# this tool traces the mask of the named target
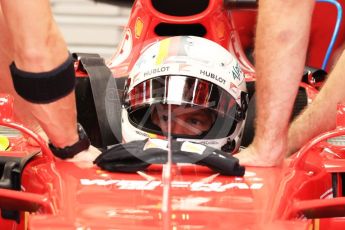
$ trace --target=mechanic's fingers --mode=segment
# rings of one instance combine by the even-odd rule
[[[91,145],[88,150],[83,151],[74,156],[72,159],[68,159],[67,161],[74,162],[78,162],[85,161],[90,162],[92,163],[101,153],[102,152],[95,147]]]
[[[255,149],[253,146],[250,146],[245,149],[241,150],[239,153],[232,155],[235,157],[239,159],[239,161],[240,165],[244,166],[248,166],[267,167],[272,167],[277,165],[277,162],[266,159],[265,158],[264,156],[259,154]]]
[[[40,128],[38,128],[35,130],[33,131],[37,134],[41,136],[46,143],[48,143],[49,138],[48,137],[44,131],[39,127]],[[27,137],[28,144],[32,146],[37,146],[38,148],[39,144],[31,137]]]

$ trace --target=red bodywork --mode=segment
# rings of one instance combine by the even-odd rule
[[[59,160],[53,157],[46,145],[36,134],[13,122],[11,111],[11,98],[7,96],[0,104],[0,124],[18,129],[37,140],[41,147],[31,147],[23,137],[11,138],[11,151],[0,152],[0,157],[9,156],[25,156],[40,151],[26,166],[22,173],[22,191],[0,189],[0,208],[20,210],[20,223],[0,218],[1,229],[151,229],[316,229],[343,229],[345,225],[345,201],[342,180],[345,169],[344,148],[330,144],[325,140],[340,135],[345,135],[345,123],[344,108],[339,106],[338,127],[335,131],[323,134],[306,145],[297,153],[285,160],[282,166],[269,168],[247,167],[245,177],[232,177],[219,175],[202,166],[190,165],[172,165],[170,178],[163,177],[168,165],[153,165],[147,171],[129,174],[105,172],[90,163],[76,163]],[[142,50],[150,43],[161,38],[155,34],[154,27],[161,22],[180,24],[201,23],[207,30],[205,37],[218,43],[231,51],[238,59],[249,80],[255,79],[254,69],[242,51],[252,46],[256,9],[225,10],[221,0],[211,0],[208,8],[201,13],[186,17],[169,16],[156,11],[149,0],[136,0],[122,43],[108,65],[115,77],[127,76],[130,69]],[[318,46],[312,44],[309,52],[316,54],[308,60],[312,63],[322,60],[324,53]],[[317,92],[313,87],[301,84],[306,88],[309,99],[313,99]],[[322,20],[326,27],[333,21]]]

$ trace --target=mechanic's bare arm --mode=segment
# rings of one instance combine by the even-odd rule
[[[345,52],[343,52],[334,68],[330,74],[327,81],[316,98],[308,107],[290,126],[288,138],[289,154],[293,153],[300,148],[308,141],[322,132],[328,131],[336,127],[336,123],[337,103],[345,103],[345,74],[344,76],[345,68]]]
[[[298,88],[298,84],[302,75],[309,38],[310,26],[314,4],[314,0],[260,0],[255,49],[256,67],[257,81],[256,85],[257,101],[256,134],[253,143],[250,147],[236,155],[240,160],[240,164],[262,166],[273,166],[279,164],[283,158],[287,150],[287,142],[288,124],[294,101]]]
[[[19,69],[30,72],[44,72],[52,70],[61,64],[67,59],[68,55],[67,47],[53,19],[50,7],[50,2],[47,0],[28,0],[24,1],[20,0],[2,0],[1,4],[6,23],[7,23],[14,49],[14,61]],[[76,113],[74,91],[67,96],[55,102],[47,104],[30,104],[32,112],[38,120],[52,142],[56,147],[62,147],[70,145],[74,143],[79,139],[76,130]]]
[[[1,33],[0,40],[0,64],[1,76],[0,93],[8,93],[12,95],[15,99],[14,107],[14,111],[15,119],[22,123],[31,129],[37,131],[39,126],[35,118],[32,116],[31,111],[26,105],[26,101],[19,96],[16,92],[13,86],[12,80],[10,75],[9,66],[13,60],[13,54],[12,41],[7,30],[7,26],[4,19],[1,8],[0,6],[0,29]]]

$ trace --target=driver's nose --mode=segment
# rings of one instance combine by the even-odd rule
[[[185,127],[181,124],[180,123],[182,122],[172,121],[171,124],[171,130],[172,134],[174,134],[181,135],[186,134],[188,133]]]

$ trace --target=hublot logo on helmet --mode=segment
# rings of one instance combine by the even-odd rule
[[[144,77],[158,73],[163,72],[169,71],[169,66],[163,66],[163,67],[152,69],[148,71],[147,70],[144,74]]]
[[[217,75],[204,70],[200,70],[200,74],[206,76],[219,82],[223,84],[225,84],[225,79],[221,77],[218,77]]]

